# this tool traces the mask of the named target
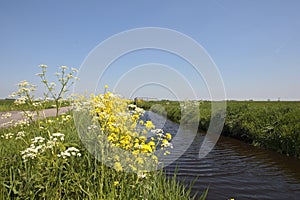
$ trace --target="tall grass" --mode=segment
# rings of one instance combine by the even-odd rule
[[[179,199],[191,199],[191,195],[190,190],[186,189],[182,184],[177,182],[175,178],[167,179],[161,170],[149,173],[146,177],[139,177],[134,173],[119,172],[101,163],[86,151],[78,136],[72,119],[66,120],[66,116],[61,116],[57,118],[52,118],[34,123],[24,127],[13,127],[6,129],[0,129],[0,140],[0,196],[3,199]],[[32,138],[38,136],[49,139],[49,133],[55,133],[57,132],[64,134],[65,138],[60,148],[76,147],[80,152],[82,156],[70,156],[65,159],[61,159],[51,152],[47,152],[35,159],[24,162],[20,152],[27,148],[32,141]],[[24,136],[20,136],[20,132],[24,132]],[[10,135],[10,137],[5,138],[6,135]],[[58,149],[51,149],[55,152]],[[49,129],[44,129],[47,125]]]

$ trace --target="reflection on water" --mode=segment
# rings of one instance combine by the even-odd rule
[[[190,147],[179,159],[165,168],[166,172],[171,175],[177,170],[177,177],[187,183],[194,181],[193,187],[193,192],[197,192],[200,194],[209,186],[209,191],[207,199],[226,199],[230,197],[237,199],[299,199],[300,195],[300,160],[295,158],[286,157],[275,152],[257,148],[234,139],[224,137],[220,137],[219,141],[211,152],[203,159],[198,158],[199,149],[204,136],[199,133]],[[179,125],[167,120],[163,128],[166,131],[176,135]],[[151,113],[151,119],[155,124],[165,120],[161,116]],[[174,150],[170,156],[175,156],[181,153],[180,147],[174,146]],[[186,138],[182,137],[182,143],[186,142]]]

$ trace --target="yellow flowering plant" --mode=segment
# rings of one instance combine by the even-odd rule
[[[144,110],[130,103],[130,101],[108,91],[103,94],[93,95],[83,103],[82,97],[78,102],[82,104],[75,106],[75,111],[88,110],[88,114],[91,122],[88,126],[88,131],[79,128],[80,135],[90,152],[91,152],[103,162],[117,171],[127,171],[134,172],[140,175],[153,170],[157,169],[158,161],[158,157],[161,155],[166,155],[169,153],[167,149],[173,147],[170,142],[172,138],[170,133],[166,133],[161,129],[155,129],[154,124],[150,121],[143,121],[140,117],[144,115]],[[77,114],[77,122],[79,122],[80,114]],[[151,133],[152,137],[147,137]],[[106,85],[105,90],[109,89]],[[87,108],[89,109],[83,109],[83,107]]]

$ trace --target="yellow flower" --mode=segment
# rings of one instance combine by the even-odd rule
[[[114,169],[118,172],[123,170],[122,166],[120,162],[115,162],[114,165]]]
[[[104,88],[107,89],[108,89],[108,85],[105,85]]]
[[[153,146],[155,146],[155,142],[151,141],[148,143],[148,145]]]
[[[144,136],[140,136],[139,138],[141,142],[142,141],[143,142],[147,140],[148,139]]]
[[[155,127],[151,121],[147,121],[145,125],[145,127],[149,130],[154,128]]]
[[[139,157],[139,158],[136,159],[137,163],[139,164],[143,164],[144,163],[143,159]]]
[[[114,186],[115,186],[119,185],[119,181],[114,181]]]
[[[166,137],[169,141],[172,137],[170,133],[166,133]]]

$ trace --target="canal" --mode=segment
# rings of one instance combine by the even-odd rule
[[[221,136],[212,151],[205,157],[200,159],[198,155],[200,147],[204,138],[204,134],[198,133],[193,142],[185,152],[174,162],[164,168],[166,172],[169,176],[173,176],[175,171],[179,180],[183,181],[188,185],[193,182],[192,189],[193,194],[198,193],[198,198],[206,188],[209,188],[207,199],[228,199],[232,197],[238,200],[243,199],[264,199],[268,200],[279,199],[300,199],[300,160],[296,158],[290,157],[271,151],[256,147],[235,139]],[[158,128],[163,128],[166,132],[170,132],[173,136],[177,132],[179,125],[168,120],[161,116],[151,112],[146,112],[145,118],[151,119]],[[174,146],[174,156],[178,156],[179,151],[181,151],[179,147]],[[186,137],[181,138],[184,144]]]

